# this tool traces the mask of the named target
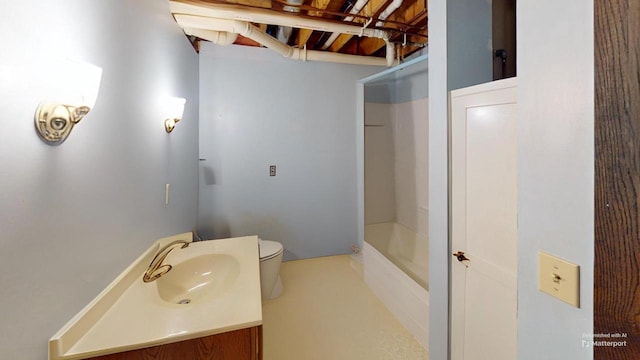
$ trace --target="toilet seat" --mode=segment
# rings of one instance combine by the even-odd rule
[[[268,260],[276,257],[283,253],[283,247],[281,243],[275,241],[265,240],[259,240],[259,250],[260,262]]]

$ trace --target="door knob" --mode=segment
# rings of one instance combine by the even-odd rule
[[[459,251],[455,253],[453,253],[453,256],[455,256],[459,262],[466,261],[470,261],[464,254],[464,252]]]

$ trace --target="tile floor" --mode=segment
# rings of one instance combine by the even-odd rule
[[[263,303],[263,322],[264,360],[428,360],[427,352],[402,326],[376,297],[363,281],[362,276],[350,266],[351,259],[349,255],[327,257],[286,262],[282,264],[280,275],[283,283],[284,291],[280,297]]]

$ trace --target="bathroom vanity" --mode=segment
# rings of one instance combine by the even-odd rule
[[[191,242],[192,233],[185,233],[157,241],[119,276],[97,297],[49,340],[49,360],[66,359],[204,359],[255,360],[262,359],[262,323],[258,241],[258,236]],[[171,270],[147,282],[142,280],[151,262],[171,244],[184,240],[190,243],[183,248],[169,249],[162,265],[171,265]]]
[[[262,326],[257,326],[251,328],[243,329],[210,336],[147,348],[127,351],[119,353],[90,358],[97,360],[112,360],[179,359],[202,360],[207,359],[242,360],[262,360]]]

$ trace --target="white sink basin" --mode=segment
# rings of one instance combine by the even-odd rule
[[[259,267],[258,236],[252,236],[193,242],[187,248],[175,247],[163,262],[172,265],[172,269],[155,281],[145,283],[142,278],[150,263],[160,249],[177,240],[191,239],[192,233],[183,233],[156,241],[89,304],[49,340],[49,360],[70,360],[90,358],[120,352],[188,340],[261,325],[262,314]],[[189,300],[188,305],[177,305],[180,300]]]
[[[190,258],[178,263],[167,262],[173,266],[170,271],[155,281],[158,294],[162,300],[172,304],[195,304],[225,296],[237,280],[241,269],[240,262],[234,256],[227,254],[206,254]],[[177,249],[173,251],[181,251]]]

